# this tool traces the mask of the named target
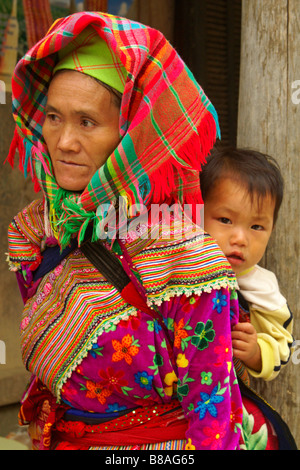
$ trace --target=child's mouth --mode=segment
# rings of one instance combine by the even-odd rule
[[[227,259],[231,265],[238,265],[242,264],[245,260],[242,254],[234,252],[235,253],[233,253],[226,255]]]

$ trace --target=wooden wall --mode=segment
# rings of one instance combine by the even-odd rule
[[[13,171],[8,164],[3,164],[7,156],[14,129],[14,122],[11,113],[11,93],[5,92],[6,104],[0,104],[0,178],[1,182],[0,189],[0,212],[1,216],[0,231],[0,250],[1,254],[0,273],[0,340],[4,342],[6,355],[5,364],[0,364],[0,435],[2,420],[2,406],[13,404],[20,400],[29,377],[21,361],[21,354],[19,330],[20,319],[23,307],[16,280],[15,274],[10,272],[6,263],[7,243],[7,229],[14,215],[29,203],[35,196],[30,179],[25,180],[23,174],[17,169]]]
[[[300,0],[243,0],[242,21],[241,70],[238,127],[238,145],[255,148],[274,156],[281,166],[285,182],[285,196],[277,224],[262,264],[277,274],[281,290],[288,300],[289,305],[294,315],[294,340],[300,340],[299,320],[300,316],[299,238],[300,228],[299,208],[300,204],[300,138],[299,134],[300,116],[300,103],[293,85],[300,77]],[[266,383],[260,382],[256,383],[257,388],[282,415],[290,426],[299,447],[300,443],[300,427],[299,423],[300,411],[300,354],[296,351],[290,362],[274,381]]]
[[[172,43],[173,39],[174,12],[175,8],[174,0],[134,0],[126,16],[129,18],[150,26],[162,32],[168,40]]]
[[[236,144],[238,102],[239,84],[241,17],[241,0],[190,0],[186,2],[179,0],[175,0],[174,29],[174,44],[177,49],[216,108],[219,118],[223,143],[232,145]]]

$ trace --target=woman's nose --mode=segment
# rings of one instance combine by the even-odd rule
[[[75,153],[79,152],[80,148],[80,144],[75,129],[70,125],[65,124],[61,129],[57,145],[58,149],[64,152],[75,152]]]

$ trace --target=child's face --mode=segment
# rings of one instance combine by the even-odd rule
[[[259,201],[257,195],[254,194],[252,200],[248,193],[242,185],[233,179],[225,178],[217,181],[207,198],[204,205],[204,225],[205,229],[217,242],[231,265],[234,272],[238,275],[258,263],[261,259],[267,246],[273,227],[273,218],[275,202],[269,194]]]

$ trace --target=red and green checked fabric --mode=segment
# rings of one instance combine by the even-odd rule
[[[25,175],[31,173],[36,189],[41,188],[49,203],[51,220],[57,229],[57,238],[62,247],[67,245],[71,237],[77,235],[80,243],[88,223],[93,222],[94,232],[99,237],[102,213],[96,209],[103,204],[113,203],[120,197],[124,197],[127,203],[127,213],[130,221],[132,205],[141,204],[147,207],[152,203],[160,204],[169,202],[190,203],[202,203],[198,173],[219,133],[217,116],[214,108],[178,54],[161,33],[151,28],[130,20],[102,13],[84,12],[57,20],[44,38],[35,45],[17,64],[12,80],[13,100],[13,114],[17,127],[8,158],[12,164],[17,147],[20,154],[20,166]],[[128,73],[120,113],[120,128],[121,142],[106,162],[94,175],[85,190],[78,196],[59,189],[52,174],[51,162],[41,134],[48,87],[57,58],[57,52],[68,45],[88,24],[92,26],[121,60]]]

